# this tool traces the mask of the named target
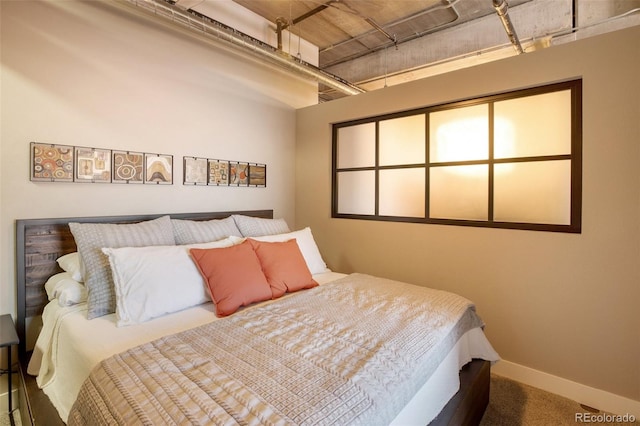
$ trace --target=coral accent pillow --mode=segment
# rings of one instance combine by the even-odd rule
[[[212,299],[216,306],[216,315],[220,317],[231,315],[242,306],[246,306],[252,303],[272,299],[272,293],[266,278],[262,271],[260,263],[250,243],[246,241],[237,245],[224,248],[198,249],[191,249],[190,253],[200,272],[207,283]]]
[[[253,247],[259,259],[264,274],[270,286],[274,298],[280,297],[287,292],[294,292],[299,290],[312,288],[318,286],[318,283],[314,280],[297,243],[295,239],[284,242],[262,242],[249,238],[248,240]]]
[[[282,234],[272,235],[257,237],[250,237],[254,240],[268,242],[284,242],[293,239],[295,239],[312,275],[326,272],[330,272],[321,255],[310,228],[307,227],[300,230]],[[236,237],[232,237],[232,239],[236,239]]]

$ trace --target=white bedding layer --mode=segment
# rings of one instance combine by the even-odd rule
[[[38,384],[48,396],[65,422],[82,384],[94,366],[103,359],[142,343],[154,340],[164,335],[175,333],[216,320],[215,309],[212,303],[204,304],[141,324],[117,328],[115,314],[90,320],[86,319],[86,304],[62,308],[55,300],[45,308],[43,315],[44,327],[38,339],[28,370],[29,374],[36,375]],[[480,358],[496,362],[499,358],[480,329],[476,328],[464,334],[434,374],[392,423],[397,425],[426,424],[434,418],[459,388],[459,369],[473,358]],[[314,275],[314,279],[322,284],[344,277],[344,274],[328,272]]]

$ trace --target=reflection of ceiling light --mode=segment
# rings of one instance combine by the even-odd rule
[[[461,118],[446,122],[438,126],[436,132],[436,155],[434,161],[439,162],[464,161],[471,160],[488,159],[488,125],[486,117],[469,117],[467,118]]]
[[[512,158],[515,154],[514,146],[515,130],[511,121],[502,117],[496,116],[494,119],[494,158]]]
[[[487,160],[489,156],[489,147],[488,138],[489,128],[486,116],[472,116],[465,118],[456,118],[452,120],[438,125],[436,131],[436,151],[432,162],[452,162],[478,160]],[[514,156],[514,142],[515,132],[512,124],[509,120],[502,117],[494,117],[494,158],[510,158]],[[486,176],[486,169],[482,169],[469,165],[461,165],[459,166],[449,166],[445,168],[453,173],[471,176]],[[500,167],[500,174],[510,171],[511,167]]]
[[[512,158],[516,155],[515,150],[515,129],[513,123],[509,120],[503,117],[495,116],[494,119],[494,158]],[[512,172],[514,167],[514,163],[506,163],[494,168],[496,175],[504,175]]]

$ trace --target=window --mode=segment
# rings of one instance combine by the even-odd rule
[[[581,79],[560,83],[342,123],[333,124],[333,170],[332,217],[522,229],[579,233],[581,229],[581,167],[582,163],[581,116]]]

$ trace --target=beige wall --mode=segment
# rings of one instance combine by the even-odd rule
[[[311,226],[326,261],[332,269],[345,272],[359,271],[453,291],[472,299],[486,323],[487,336],[505,360],[640,402],[640,165],[640,78],[640,27],[630,29],[373,92],[297,110],[296,182],[296,227]],[[579,235],[527,231],[331,219],[331,123],[575,78],[583,77],[584,150],[583,199],[583,231]]]
[[[1,1],[1,23],[0,266],[0,313],[15,313],[14,223],[17,218],[57,217],[272,208],[291,223],[294,219],[294,184],[292,167],[295,147],[295,107],[317,101],[317,86],[235,56],[178,32],[123,11],[112,2]],[[174,155],[174,184],[169,186],[62,183],[35,183],[29,181],[29,141],[35,141],[166,154]],[[195,187],[182,185],[182,156],[194,156],[265,163],[268,171],[268,188]]]

